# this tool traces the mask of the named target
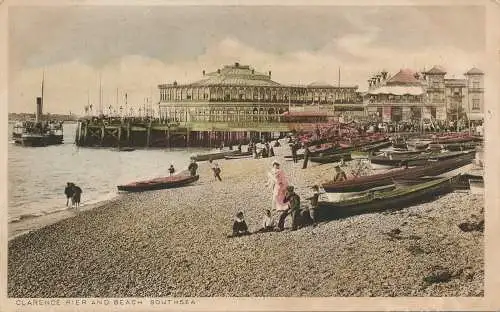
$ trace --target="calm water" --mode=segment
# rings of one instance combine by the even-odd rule
[[[8,152],[9,222],[25,218],[34,217],[66,209],[65,205],[66,201],[64,193],[65,182],[74,182],[83,189],[82,200],[82,206],[111,198],[117,195],[116,185],[140,179],[168,175],[168,168],[172,163],[177,171],[187,168],[190,154],[201,151],[198,149],[181,150],[177,149],[161,149],[139,150],[128,152],[119,152],[110,148],[104,149],[79,148],[74,145],[74,139],[76,124],[65,124],[64,129],[64,145],[41,147],[24,147],[9,143]],[[12,133],[12,125],[10,124],[8,133]]]

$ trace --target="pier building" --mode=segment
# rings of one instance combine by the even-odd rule
[[[273,80],[271,70],[264,74],[247,65],[235,63],[210,72],[202,71],[199,80],[184,84],[175,81],[158,85],[160,100],[158,104],[159,118],[109,118],[105,120],[96,118],[88,118],[80,122],[77,131],[76,143],[81,146],[146,146],[169,147],[200,146],[219,146],[223,143],[230,144],[246,143],[253,139],[272,139],[294,130],[300,130],[315,127],[320,123],[325,123],[339,114],[364,114],[363,100],[355,85],[331,85],[320,81],[304,85],[289,85],[281,84]]]

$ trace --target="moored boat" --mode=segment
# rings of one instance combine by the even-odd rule
[[[129,183],[124,185],[118,185],[117,187],[119,191],[136,192],[141,192],[146,191],[163,189],[180,187],[194,182],[198,180],[199,176],[174,175],[174,176],[156,178],[154,179]]]
[[[400,186],[393,189],[383,190],[369,193],[363,196],[357,197],[335,202],[327,201],[319,201],[318,218],[323,219],[346,217],[366,213],[378,212],[390,209],[400,209],[414,203],[427,201],[432,199],[437,196],[445,194],[453,190],[451,180],[453,179],[448,177],[423,182],[414,185],[404,186]]]
[[[431,153],[422,153],[417,155],[409,156],[401,156],[391,155],[387,156],[383,155],[369,156],[371,163],[375,164],[391,166],[397,166],[401,165],[416,166],[424,165],[430,161],[442,160],[445,159],[462,156],[466,154],[472,153],[472,151],[467,151],[465,152],[459,151],[455,152]]]
[[[230,151],[210,152],[212,153],[198,154],[193,155],[190,157],[192,160],[199,161],[207,161],[211,159],[214,160],[220,159],[224,159],[225,156],[231,156],[236,155],[242,152],[240,152],[236,150],[228,150]]]
[[[228,160],[243,159],[251,158],[253,157],[252,153],[245,153],[247,152],[239,154],[232,155],[228,155],[224,156],[224,159]]]
[[[343,159],[344,161],[348,161],[352,159],[351,157],[351,153],[349,152],[347,153],[340,153],[321,155],[321,154],[317,156],[313,156],[309,158],[311,162],[314,162],[323,164],[337,162]]]
[[[121,147],[117,150],[127,152],[135,151],[135,148],[129,147]]]
[[[455,169],[468,164],[472,162],[473,155],[469,154],[461,156],[434,162],[430,162],[426,165],[418,167],[408,168],[396,168],[383,173],[372,175],[358,177],[339,182],[327,182],[322,184],[323,188],[326,192],[357,192],[369,189],[374,187],[392,184],[394,179],[399,178],[412,179],[427,176],[435,176]]]

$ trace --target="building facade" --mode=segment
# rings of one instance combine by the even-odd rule
[[[388,77],[388,73],[384,71],[368,79],[369,89],[364,98],[367,115],[380,119],[385,122],[394,121],[451,120],[461,119],[463,114],[470,119],[482,119],[484,107],[484,87],[483,72],[476,68],[473,68],[464,74],[465,79],[446,78],[446,71],[437,65],[427,71],[418,72],[407,69],[402,69],[392,77]]]

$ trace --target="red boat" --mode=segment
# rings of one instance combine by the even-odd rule
[[[194,182],[199,179],[199,175],[194,176],[178,175],[174,175],[176,176],[162,177],[144,181],[133,182],[128,184],[122,185],[118,185],[117,187],[119,191],[136,192],[141,192],[146,191],[163,189],[180,187]]]

